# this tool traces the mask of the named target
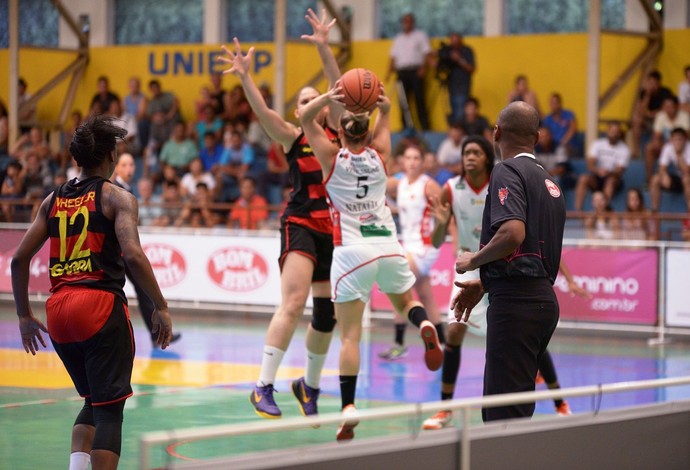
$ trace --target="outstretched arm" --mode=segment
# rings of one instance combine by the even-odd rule
[[[302,35],[301,38],[310,42],[316,46],[322,63],[325,75],[328,81],[328,85],[329,89],[334,87],[341,74],[340,70],[334,55],[329,45],[328,38],[330,30],[337,21],[334,17],[329,23],[325,8],[322,12],[320,19],[310,7],[305,17],[312,27],[314,32],[310,35]],[[335,104],[329,107],[328,124],[331,128],[337,128],[340,117],[344,109],[340,104]]]
[[[15,301],[23,347],[27,353],[36,354],[39,342],[45,349],[46,343],[40,331],[48,332],[46,328],[41,321],[34,317],[29,301],[28,291],[29,287],[30,265],[31,260],[44,244],[48,237],[47,213],[52,196],[52,192],[42,203],[34,221],[24,236],[12,258],[11,265],[12,289]]]
[[[339,150],[338,146],[331,142],[322,126],[315,121],[315,119],[321,109],[333,102],[337,102],[342,99],[341,88],[337,84],[336,87],[331,89],[326,93],[319,96],[305,105],[300,114],[300,120],[302,125],[302,129],[315,155],[322,167],[322,171],[325,176],[329,174],[331,170],[334,158],[337,154]]]
[[[384,93],[383,85],[381,85],[381,89],[377,103],[377,107],[379,111],[375,122],[371,146],[377,150],[385,163],[390,158],[391,150],[390,112],[391,104],[389,99]]]
[[[283,147],[285,151],[289,150],[299,134],[299,130],[293,125],[287,122],[275,111],[269,108],[249,72],[254,52],[253,47],[244,55],[239,41],[235,36],[234,41],[234,51],[230,51],[225,45],[221,46],[225,54],[217,59],[232,66],[222,74],[232,73],[239,77],[247,99],[257,118],[272,140],[279,142]]]

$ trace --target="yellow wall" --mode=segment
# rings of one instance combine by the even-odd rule
[[[562,94],[565,106],[575,112],[584,128],[587,64],[587,34],[558,34],[500,37],[469,37],[466,42],[474,49],[478,67],[473,79],[473,93],[480,98],[483,113],[492,121],[503,106],[516,74],[526,74],[529,78],[531,87],[537,92],[543,111],[547,110],[548,95],[555,90]],[[87,72],[79,87],[74,107],[86,112],[99,75],[109,76],[112,90],[123,96],[127,94],[127,81],[130,76],[139,76],[144,84],[151,78],[160,79],[164,90],[174,91],[181,100],[185,119],[193,119],[193,104],[202,86],[208,83],[209,64],[221,71],[223,67],[212,59],[220,48],[203,45],[158,45],[93,47]],[[31,93],[74,58],[74,54],[52,51],[22,50],[20,54],[20,75],[26,78]],[[644,39],[604,36],[602,40],[602,70],[600,84],[602,92],[616,76],[644,46]],[[690,61],[687,46],[690,42],[690,29],[666,32],[664,49],[658,63],[666,85],[675,91],[683,76],[683,69]],[[302,44],[289,44],[287,59],[287,93],[293,93],[321,66],[313,46]],[[348,67],[370,67],[382,80],[386,75],[390,40],[355,42],[353,49],[353,58]],[[447,95],[432,78],[428,83],[428,101],[434,129],[443,130],[448,109]],[[627,119],[637,84],[634,79],[618,97],[602,110],[602,117]],[[38,118],[45,121],[56,119],[67,86],[65,82],[40,102],[38,109]],[[265,63],[253,74],[256,82],[273,82],[273,45],[269,43],[254,44],[260,59]],[[0,49],[0,96],[7,104],[9,53]],[[192,71],[173,68],[176,55],[190,61]],[[228,89],[238,82],[234,76],[226,76],[224,86]],[[393,124],[399,123],[398,109],[394,108]],[[394,95],[393,83],[386,84],[389,95]],[[166,56],[168,60],[168,70],[163,70]]]

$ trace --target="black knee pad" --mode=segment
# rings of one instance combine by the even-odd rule
[[[75,421],[74,425],[85,425],[94,426],[93,410],[90,398],[86,398],[83,407],[79,413]]]
[[[334,330],[336,322],[334,309],[334,305],[329,298],[319,298],[315,297],[313,300],[313,307],[311,324],[314,330],[325,333],[329,333]]]
[[[126,400],[122,400],[111,404],[93,407],[93,416],[96,429],[92,449],[95,450],[107,450],[116,453],[119,457],[121,450],[121,439],[123,416],[123,411]]]

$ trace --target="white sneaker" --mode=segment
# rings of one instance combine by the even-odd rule
[[[452,411],[442,410],[437,413],[424,421],[423,426],[423,430],[437,430],[442,429],[450,425],[452,418]]]
[[[342,412],[342,415],[344,419],[337,431],[336,438],[337,441],[346,441],[354,439],[354,428],[359,424],[358,413],[354,405],[350,404],[345,407]]]

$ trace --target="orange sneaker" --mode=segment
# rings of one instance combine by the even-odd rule
[[[350,404],[345,407],[342,411],[343,420],[337,431],[336,438],[337,441],[348,441],[354,439],[354,429],[359,423],[357,410],[354,405]]]
[[[439,430],[449,426],[452,420],[452,412],[447,410],[442,410],[437,413],[424,421],[423,426],[423,430]]]
[[[570,408],[568,403],[564,400],[560,405],[555,407],[556,411],[556,414],[560,416],[566,416],[571,415],[573,414]]]

